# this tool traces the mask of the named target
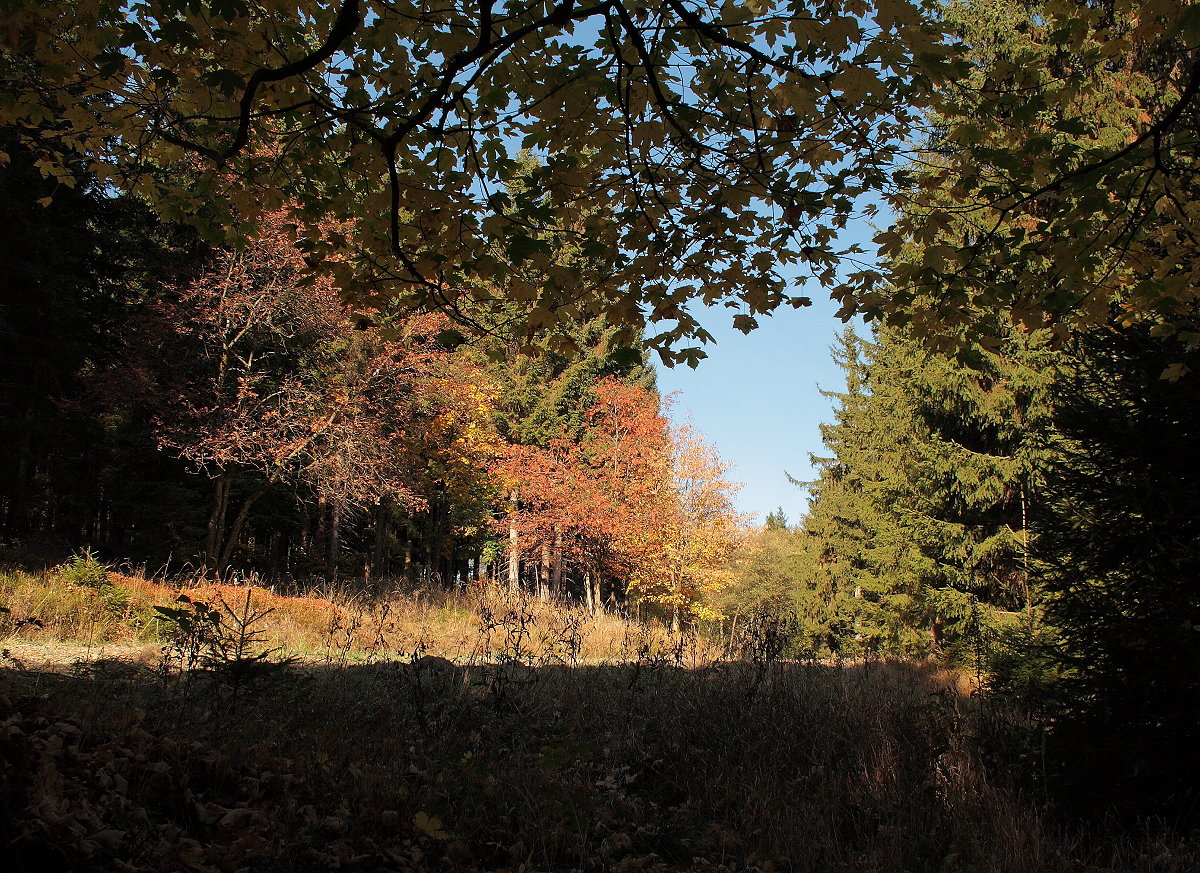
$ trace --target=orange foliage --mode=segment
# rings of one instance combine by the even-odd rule
[[[632,596],[658,602],[680,611],[703,615],[708,597],[731,580],[722,567],[739,539],[743,521],[732,508],[733,489],[725,479],[726,467],[689,428],[674,432],[661,412],[656,393],[611,379],[596,384],[585,431],[580,441],[557,440],[544,449],[534,446],[510,446],[497,465],[497,472],[519,498],[501,524],[514,531],[526,559],[559,548],[563,563],[625,581]]]

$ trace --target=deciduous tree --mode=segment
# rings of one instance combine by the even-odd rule
[[[205,229],[249,235],[257,218],[294,203],[299,220],[360,218],[349,233],[313,223],[308,237],[315,253],[352,252],[335,265],[343,288],[363,301],[387,295],[409,304],[442,306],[467,323],[514,300],[530,305],[518,314],[533,336],[563,315],[606,316],[633,345],[648,323],[648,342],[674,359],[695,363],[702,353],[673,344],[709,336],[683,305],[690,299],[731,302],[747,330],[759,313],[808,302],[782,279],[780,269],[793,265],[831,282],[839,262],[856,254],[835,237],[858,207],[856,195],[886,187],[928,84],[952,73],[938,23],[914,0],[733,3],[704,0],[401,3],[350,0],[311,2],[45,0],[6,6],[0,62],[7,82],[0,123],[50,125],[36,136],[44,172],[65,181],[63,154],[82,155],[105,180],[151,199],[168,218],[197,219]],[[545,158],[520,192],[506,191],[523,147]],[[568,242],[590,257],[555,263],[552,253]],[[197,158],[211,173],[179,174],[179,165]]]

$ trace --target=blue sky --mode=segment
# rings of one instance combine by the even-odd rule
[[[729,326],[734,310],[711,308],[700,314],[700,321],[716,336],[717,344],[704,347],[709,356],[694,371],[684,366],[658,368],[658,388],[664,396],[677,391],[670,418],[683,423],[689,417],[725,460],[735,465],[729,478],[744,483],[736,501],[741,512],[758,514],[758,524],[777,506],[782,506],[791,523],[799,521],[807,506],[806,491],[788,482],[785,471],[801,481],[814,477],[808,454],[823,452],[818,425],[831,420],[832,403],[821,395],[817,387],[838,390],[844,385],[842,374],[833,361],[828,349],[845,325],[833,316],[838,306],[813,288],[813,306],[798,310],[786,309],[760,321],[760,327],[746,335]]]
[[[825,453],[818,426],[832,420],[833,402],[820,394],[820,389],[840,391],[844,386],[844,375],[834,362],[829,349],[846,325],[834,316],[839,307],[814,281],[791,289],[812,298],[813,306],[797,310],[785,307],[769,317],[759,317],[759,328],[745,335],[731,327],[736,310],[711,306],[696,315],[717,341],[705,347],[708,357],[695,369],[658,367],[658,386],[663,397],[678,391],[669,417],[680,423],[690,420],[732,466],[729,479],[743,484],[736,501],[740,512],[756,514],[758,524],[776,507],[782,507],[790,523],[797,523],[807,510],[808,492],[788,481],[787,474],[803,482],[816,478],[809,455]],[[873,226],[862,215],[837,236],[841,245],[859,244],[867,254],[860,256],[867,263],[874,261]],[[883,208],[873,221],[884,226],[889,221]],[[861,336],[869,330],[859,318],[854,323]]]

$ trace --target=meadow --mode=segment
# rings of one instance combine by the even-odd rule
[[[614,615],[596,614],[490,588],[377,595],[286,596],[260,587],[91,572],[78,561],[57,571],[0,574],[4,663],[0,675],[0,840],[13,871],[236,871],[362,870],[565,871],[932,871],[1189,871],[1200,865],[1195,836],[1159,821],[1120,827],[1078,819],[1055,807],[1038,764],[1039,736],[1034,721],[1015,707],[980,693],[974,676],[930,662],[824,661],[795,657],[762,622],[721,643]]]

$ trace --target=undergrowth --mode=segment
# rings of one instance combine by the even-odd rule
[[[86,552],[58,567],[38,574],[18,570],[0,571],[0,605],[9,612],[0,614],[0,640],[6,645],[61,643],[89,646],[143,647],[150,653],[170,640],[173,628],[162,609],[173,609],[179,597],[214,608],[249,597],[248,607],[266,614],[257,628],[268,647],[289,655],[345,664],[393,659],[420,643],[459,662],[481,655],[480,623],[517,611],[528,613],[529,645],[535,657],[559,658],[563,652],[563,626],[570,626],[571,657],[588,662],[619,657],[632,623],[607,611],[593,614],[492,588],[402,590],[374,596],[349,588],[297,595],[269,589],[253,576],[228,578],[217,583],[198,576],[159,580],[115,572]]]
[[[1109,832],[1054,810],[1038,772],[1036,727],[1019,709],[977,696],[968,677],[928,663],[798,661],[785,643],[786,628],[751,624],[721,658],[697,638],[497,592],[309,603],[242,586],[204,600],[164,585],[172,599],[155,603],[145,580],[105,577],[132,592],[122,615],[135,615],[143,602],[157,604],[159,661],[100,659],[51,670],[9,660],[0,679],[0,853],[13,871],[425,871],[749,871],[753,873],[1043,873],[1182,873],[1200,868],[1196,835],[1156,822],[1137,832]],[[55,635],[78,625],[49,619],[45,628],[22,627],[20,635]],[[305,661],[287,660],[282,633],[311,647]],[[38,587],[9,574],[1,597]],[[16,614],[38,602],[1,599]]]

